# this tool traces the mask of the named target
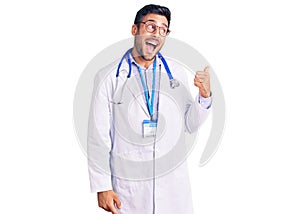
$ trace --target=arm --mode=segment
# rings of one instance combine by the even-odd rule
[[[91,192],[97,192],[98,205],[102,208],[113,213],[113,214],[117,214],[114,204],[116,204],[119,209],[120,207],[120,201],[116,193],[112,190],[110,164],[110,152],[112,143],[111,140],[111,114],[110,101],[111,87],[108,87],[111,85],[109,81],[105,81],[105,83],[101,83],[99,76],[96,76],[94,84],[94,88],[93,93],[91,104],[89,121],[88,132],[88,145],[87,149],[88,159],[88,164]]]
[[[186,126],[186,130],[191,133],[197,130],[202,124],[205,121],[209,114],[212,101],[210,87],[210,77],[208,67],[205,67],[204,71],[197,71],[194,80],[194,85],[199,88],[199,93],[194,102],[189,102],[186,108],[185,116]]]

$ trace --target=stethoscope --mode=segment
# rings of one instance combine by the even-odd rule
[[[173,90],[175,87],[179,87],[180,84],[179,83],[176,79],[174,79],[172,75],[168,65],[166,61],[163,56],[162,56],[160,52],[158,52],[158,56],[162,62],[168,75],[170,82],[170,86]],[[117,77],[119,77],[120,69],[122,64],[125,59],[125,57],[127,61],[129,66],[129,71],[127,77],[128,78],[132,77],[131,76],[132,69],[131,64],[130,54],[132,50],[132,48],[131,48],[124,54],[118,65],[116,76]]]

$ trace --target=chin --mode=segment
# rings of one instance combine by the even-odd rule
[[[148,57],[144,57],[144,58],[146,61],[150,61],[154,60],[155,56],[154,54],[152,57],[152,55]]]
[[[149,53],[151,54],[148,53],[144,54],[143,58],[145,59],[143,60],[149,61],[153,60],[158,52],[153,52],[155,53]]]

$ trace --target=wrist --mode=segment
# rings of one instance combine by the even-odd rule
[[[204,98],[209,98],[211,96],[211,92],[205,93],[204,93],[199,90],[199,95]]]

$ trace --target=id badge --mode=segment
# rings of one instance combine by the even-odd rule
[[[144,139],[146,137],[151,137],[155,136],[156,132],[157,124],[157,120],[153,121],[149,120],[144,120],[143,123],[143,135]]]

